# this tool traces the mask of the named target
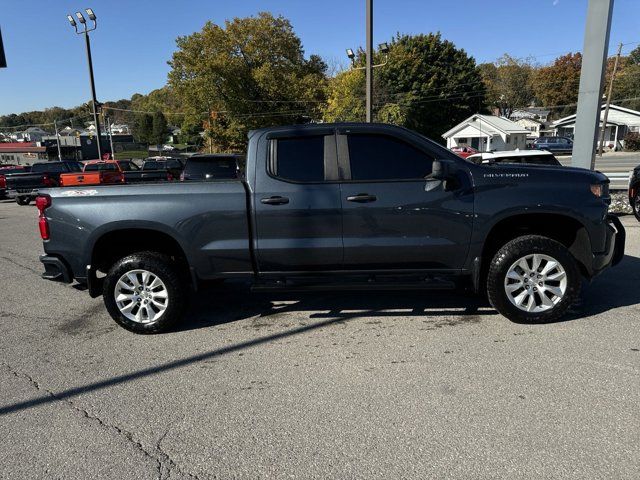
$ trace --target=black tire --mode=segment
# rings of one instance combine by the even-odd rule
[[[17,204],[22,206],[29,205],[31,201],[31,198],[28,196],[16,196],[16,202]]]
[[[147,334],[164,332],[171,329],[180,322],[186,309],[188,296],[188,282],[180,272],[175,263],[170,257],[154,252],[139,252],[125,257],[117,261],[111,268],[104,280],[103,291],[103,300],[110,315],[119,325],[130,331],[141,334]],[[121,312],[116,303],[115,290],[117,282],[123,275],[132,270],[146,270],[157,276],[166,286],[168,301],[166,309],[156,320],[146,323],[140,323],[128,318]]]
[[[488,269],[487,282],[487,291],[489,302],[498,312],[510,320],[520,323],[542,323],[555,321],[561,318],[578,299],[580,294],[581,280],[581,275],[575,260],[566,247],[560,243],[547,237],[531,235],[516,238],[507,243],[495,254]],[[565,270],[567,281],[565,293],[558,303],[548,310],[540,312],[526,312],[515,306],[509,299],[505,290],[505,278],[509,270],[514,263],[523,257],[535,253],[547,255],[558,261]]]
[[[632,207],[634,215],[639,222],[640,220],[640,192],[636,194],[635,198],[632,199]]]

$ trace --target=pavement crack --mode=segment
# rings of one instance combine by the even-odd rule
[[[168,434],[173,424],[168,425],[165,431],[161,436],[155,446],[154,451],[150,451],[138,440],[134,436],[132,432],[128,431],[121,427],[106,422],[99,417],[91,413],[87,410],[76,405],[73,401],[62,398],[43,386],[31,376],[26,373],[18,371],[8,364],[0,361],[0,365],[10,374],[17,378],[28,381],[33,388],[38,391],[44,393],[58,403],[65,405],[85,418],[97,424],[103,429],[113,431],[123,438],[138,451],[148,458],[155,462],[158,476],[158,480],[168,480],[173,470],[184,476],[197,480],[201,479],[197,476],[181,470],[167,453],[162,450],[161,444]]]

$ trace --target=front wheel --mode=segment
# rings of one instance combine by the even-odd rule
[[[105,278],[103,289],[103,297],[105,305],[112,318],[121,326],[136,333],[157,333],[169,330],[180,321],[186,308],[188,289],[184,280],[170,257],[152,252],[143,252],[130,255],[121,259],[114,264]]]
[[[640,192],[636,194],[635,198],[633,198],[632,202],[632,206],[634,215],[639,222],[640,220]]]
[[[16,196],[16,202],[17,204],[22,206],[27,205],[29,205],[31,201],[31,198],[28,196]]]
[[[516,238],[502,247],[492,259],[487,278],[487,291],[490,303],[500,313],[512,321],[526,323],[540,323],[554,321],[562,317],[579,297],[581,281],[580,273],[575,260],[566,247],[557,241],[542,236],[530,235]]]

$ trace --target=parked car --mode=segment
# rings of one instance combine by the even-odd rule
[[[466,158],[472,155],[477,154],[480,152],[476,149],[471,147],[465,146],[463,147],[453,147],[452,146],[451,151],[457,155],[463,158]]]
[[[244,160],[244,156],[236,154],[197,154],[188,158],[180,178],[181,181],[203,181],[221,179],[238,179],[241,175],[241,165]]]
[[[551,152],[542,150],[516,150],[512,151],[506,151],[481,153],[469,156],[467,160],[477,164],[492,164],[503,163],[560,166],[562,165]]]
[[[629,179],[629,189],[628,187],[629,202],[633,210],[635,216],[638,221],[640,221],[640,164],[631,173]]]
[[[37,195],[40,189],[60,186],[60,175],[65,173],[82,171],[82,163],[75,161],[53,161],[49,162],[40,162],[32,165],[30,172],[12,174],[6,177],[6,188],[8,192],[15,195],[16,202],[20,205],[28,205]]]
[[[571,155],[573,148],[573,142],[570,138],[557,136],[555,137],[541,137],[537,139],[533,142],[533,149],[542,150],[546,150],[558,154],[564,154]]]
[[[178,179],[184,169],[184,165],[180,159],[164,157],[150,157],[143,162],[142,169],[143,171],[156,170],[164,170],[173,178]]]
[[[23,166],[17,165],[12,165],[2,164],[0,167],[0,199],[5,198],[7,193],[6,184],[6,176],[17,173],[23,173],[29,170]]]
[[[252,283],[255,289],[395,289],[440,287],[466,283],[477,292],[486,292],[492,305],[503,315],[517,322],[545,322],[561,318],[578,298],[583,276],[591,278],[620,261],[624,253],[625,231],[618,218],[606,215],[610,201],[607,176],[585,169],[507,163],[491,165],[470,163],[417,133],[392,125],[354,124],[313,124],[255,130],[249,134],[246,178],[217,179],[210,181],[91,188],[90,196],[84,190],[52,189],[38,198],[39,224],[46,254],[41,257],[47,279],[83,283],[93,297],[102,294],[108,312],[122,327],[141,333],[163,331],[175,325],[184,314],[189,289],[204,280],[240,278]],[[229,158],[224,170],[234,171]]]

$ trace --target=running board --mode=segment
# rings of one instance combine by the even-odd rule
[[[378,291],[435,290],[452,290],[456,288],[456,283],[450,280],[436,279],[429,279],[410,283],[404,282],[373,281],[365,282],[314,283],[304,283],[287,280],[257,283],[251,286],[251,290],[255,292],[271,292],[275,291],[280,292],[284,291],[291,292],[335,291],[370,291],[374,290]]]

